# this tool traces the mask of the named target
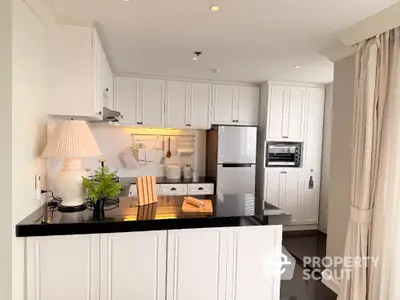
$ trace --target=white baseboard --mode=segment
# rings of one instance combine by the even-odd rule
[[[340,281],[333,277],[332,276],[324,276],[324,274],[326,275],[326,271],[325,269],[322,273],[322,278],[321,282],[330,289],[338,295],[340,291]],[[329,277],[331,278],[327,279],[325,279]]]
[[[283,231],[301,231],[314,230],[318,230],[318,225],[316,224],[312,224],[314,225],[284,225],[283,227]]]

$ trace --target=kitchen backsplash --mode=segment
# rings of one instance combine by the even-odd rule
[[[112,170],[116,170],[119,177],[158,176],[165,176],[165,166],[158,161],[150,164],[142,164],[136,169],[127,168],[120,157],[121,153],[132,147],[139,147],[155,149],[161,149],[163,139],[165,142],[165,150],[168,146],[168,136],[171,140],[171,148],[172,158],[165,158],[165,164],[191,164],[195,172],[200,176],[205,174],[206,130],[186,130],[162,129],[118,127],[102,123],[94,123],[90,125],[94,136],[103,154],[102,157],[82,159],[83,168],[94,170],[99,167],[99,159],[103,159],[107,160],[107,164]],[[48,185],[49,189],[54,189],[54,178],[57,173],[62,167],[62,159],[48,159],[47,165],[48,181]],[[179,155],[178,151],[182,149],[187,149],[193,147],[193,155]],[[49,135],[56,125],[48,125],[48,133]]]

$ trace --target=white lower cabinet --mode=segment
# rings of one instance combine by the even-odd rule
[[[167,263],[168,267],[167,280],[167,295],[166,300],[185,300],[189,299],[194,300],[225,300],[226,276],[226,267],[228,255],[228,238],[232,230],[224,228],[208,228],[202,229],[172,230],[168,232],[168,258]]]
[[[152,231],[150,232],[137,232],[125,233],[105,234],[100,236],[100,253],[101,257],[100,280],[101,295],[99,300],[131,300],[135,299],[146,300],[160,300],[165,299],[165,275],[166,271],[167,237],[167,231]]]
[[[37,237],[27,238],[27,300],[33,300],[151,300],[249,300],[278,300],[280,285],[280,265],[282,226],[251,226],[247,227],[236,227],[156,231],[85,235]]]
[[[93,300],[100,300],[100,285],[99,278],[100,266],[99,235],[72,235],[70,236],[55,236],[27,238],[27,256],[26,260],[27,264],[27,300]]]

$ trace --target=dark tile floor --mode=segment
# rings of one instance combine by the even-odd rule
[[[306,281],[304,278],[304,270],[302,260],[304,256],[315,256],[324,257],[326,252],[326,235],[317,231],[309,231],[305,232],[296,232],[284,233],[283,242],[283,246],[296,258],[297,262],[293,279],[289,281],[281,281],[281,300],[337,300],[337,295],[319,281],[311,279]],[[305,266],[309,268],[313,266]]]

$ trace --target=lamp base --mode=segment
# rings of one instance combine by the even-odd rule
[[[63,169],[56,175],[56,184],[58,191],[59,195],[62,200],[62,207],[75,207],[80,206],[84,204],[84,192],[82,184],[82,177],[87,176],[87,172],[83,169],[81,164],[81,160],[77,158],[67,158],[64,160]]]

